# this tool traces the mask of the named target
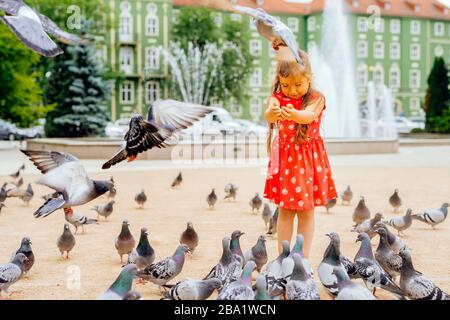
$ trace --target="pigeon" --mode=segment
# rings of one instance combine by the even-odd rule
[[[3,207],[5,207],[5,204],[4,203],[0,203],[0,214],[1,212]]]
[[[112,166],[126,159],[130,162],[136,159],[137,155],[154,147],[163,148],[168,146],[166,140],[179,130],[188,128],[191,125],[213,111],[213,109],[200,105],[172,100],[156,100],[150,104],[146,121],[141,114],[134,114],[131,118],[128,130],[124,137],[124,141],[118,152],[109,160],[103,164],[102,169],[108,169]]]
[[[41,178],[38,182],[59,192],[59,197],[47,200],[34,214],[35,217],[45,217],[57,210],[61,208],[73,207],[85,204],[114,188],[110,181],[92,180],[88,177],[84,168],[78,159],[71,154],[53,151],[39,150],[20,150],[27,155],[34,164],[43,174]]]
[[[264,269],[261,274],[264,275],[267,282],[268,291],[271,298],[277,298],[281,296],[285,291],[285,280],[283,275],[282,264],[283,260],[288,257],[290,253],[289,242],[285,239],[282,243],[282,251],[276,259],[269,262]]]
[[[138,292],[133,290],[128,292],[123,296],[122,300],[141,300],[142,298],[141,294]]]
[[[24,237],[21,242],[21,246],[20,247],[17,251],[13,253],[11,261],[12,261],[17,254],[20,253],[24,254],[27,258],[28,259],[23,262],[23,271],[24,273],[28,273],[34,264],[35,260],[35,257],[33,252],[31,246],[32,243],[30,238],[28,237]]]
[[[392,250],[388,242],[386,229],[380,228],[376,230],[380,237],[379,245],[374,255],[376,260],[383,269],[394,279],[399,276],[401,271],[402,265],[402,258]]]
[[[364,221],[368,219],[370,219],[370,211],[367,207],[363,196],[361,196],[361,198],[357,206],[354,211],[353,216],[353,220],[357,226],[358,225],[360,224]]]
[[[261,274],[258,276],[256,280],[256,285],[255,300],[271,300],[269,293],[267,289],[266,277]]]
[[[108,289],[108,290],[96,298],[98,300],[123,300],[131,290],[132,288],[133,280],[136,276],[137,272],[137,267],[133,264],[125,265],[117,278],[114,282]]]
[[[49,34],[53,36],[61,42],[68,44],[86,44],[87,41],[75,35],[62,30],[51,20],[26,4],[21,0],[0,0],[0,11],[4,11],[6,15],[0,18],[16,35],[28,48],[46,57],[55,57],[63,52],[48,35]]]
[[[396,212],[401,207],[402,203],[402,201],[398,194],[398,189],[395,189],[394,193],[390,196],[389,201],[390,205],[393,207],[393,211]]]
[[[353,263],[349,261],[353,268],[352,270],[347,270],[343,262],[344,258],[345,259],[349,260],[343,256],[340,251],[340,239],[339,235],[335,231],[325,235],[330,238],[330,242],[324,254],[324,257],[319,265],[317,270],[320,281],[327,291],[332,297],[336,297],[339,292],[338,281],[337,276],[333,273],[336,269],[341,269],[344,278],[347,274],[346,278],[350,279],[349,277],[357,278],[356,269]]]
[[[337,202],[337,198],[333,198],[335,199],[327,199],[326,202],[325,206],[326,208],[327,214],[331,213],[328,211],[335,206]]]
[[[2,187],[0,189],[0,203],[2,203],[6,200],[7,196],[7,195],[6,187],[7,183],[4,183]]]
[[[379,222],[380,222],[383,217],[384,216],[380,213],[376,213],[374,217],[372,219],[368,219],[362,222],[351,230],[353,232],[361,233],[363,232],[368,234],[370,238],[373,238],[376,234],[376,232],[372,230],[375,225]]]
[[[249,260],[251,261],[247,261],[242,272],[240,279],[231,283],[227,286],[223,287],[216,300],[254,300],[255,294],[252,288],[252,280],[251,275],[256,266],[255,261]]]
[[[180,171],[177,177],[176,177],[172,183],[171,187],[173,188],[181,185],[182,181],[183,181],[182,174]]]
[[[208,194],[207,198],[207,202],[209,206],[210,209],[213,209],[218,199],[216,194],[215,193],[215,189],[213,188],[210,194]]]
[[[142,209],[144,205],[147,200],[147,197],[144,191],[144,189],[142,189],[142,191],[135,196],[135,200],[138,205],[140,209]]]
[[[229,199],[233,199],[234,202],[236,199],[237,192],[238,188],[237,186],[231,183],[229,183],[225,186],[224,190],[226,194],[224,198],[224,200]]]
[[[334,268],[332,271],[332,275],[334,275],[336,279],[337,283],[337,291],[336,300],[376,300],[375,296],[367,289],[352,282],[346,274],[345,271],[340,268]]]
[[[193,226],[192,222],[188,222],[186,230],[181,234],[180,239],[180,244],[184,243],[188,246],[189,250],[189,251],[192,255],[194,251],[198,245],[199,239],[198,235]]]
[[[76,228],[75,233],[76,235],[77,233],[78,227],[81,226],[82,230],[83,235],[84,233],[84,225],[95,224],[93,223],[98,223],[98,219],[90,219],[85,216],[79,212],[75,211],[71,208],[64,208],[65,218],[66,221],[71,224]]]
[[[379,223],[374,226],[374,229],[378,229],[381,228],[385,230],[386,231],[388,243],[391,249],[397,254],[402,250],[407,250],[407,248],[405,244],[401,238],[395,235],[382,223]]]
[[[288,300],[320,300],[320,298],[316,285],[310,275],[305,269],[303,265],[302,258],[298,253],[294,253],[292,257],[294,261],[294,268],[290,277],[286,283],[286,295]]]
[[[16,188],[20,188],[23,184],[24,182],[22,177],[16,182],[14,181],[9,184],[11,184],[15,186]]]
[[[414,300],[450,300],[450,296],[444,292],[438,287],[430,280],[414,269],[410,253],[406,250],[402,250],[399,254],[402,259],[402,265],[400,281],[400,287],[405,293],[408,298]]]
[[[214,278],[219,279],[224,287],[228,286],[231,283],[239,279],[241,275],[242,269],[241,263],[234,257],[230,249],[231,237],[225,236],[222,240],[222,246],[223,250],[222,255],[217,265],[213,267],[204,280]]]
[[[9,287],[18,281],[21,277],[23,273],[24,268],[24,264],[27,260],[27,257],[22,253],[17,253],[12,261],[6,264],[0,265],[0,299],[2,295],[2,292],[9,293],[8,291]]]
[[[170,287],[170,291],[165,293],[164,296],[166,299],[173,300],[205,300],[209,298],[214,291],[219,289],[222,285],[222,282],[216,278],[212,278],[204,280],[199,280],[189,278],[179,282],[172,286],[165,285],[164,287]]]
[[[266,234],[273,236],[276,234],[277,230],[277,223],[279,212],[279,207],[277,207],[270,220],[269,225],[269,229],[267,233]]]
[[[242,269],[244,266],[244,261],[245,259],[242,251],[240,245],[240,237],[245,233],[243,233],[239,230],[234,230],[231,236],[230,249],[233,255],[239,262]]]
[[[7,193],[7,197],[17,197],[21,199],[24,203],[27,207],[28,206],[34,195],[34,192],[31,186],[31,184],[28,184],[27,189],[25,190],[17,188],[8,190]]]
[[[266,242],[266,238],[264,235],[260,235],[258,239],[257,243],[249,250],[245,253],[244,257],[244,261],[245,261],[244,265],[250,260],[255,262],[256,264],[256,270],[261,273],[261,268],[267,263],[268,259],[266,247],[265,242]]]
[[[148,229],[144,227],[141,230],[140,239],[136,249],[133,250],[129,256],[128,263],[135,264],[139,270],[144,269],[149,266],[154,262],[155,258],[155,252],[153,248],[150,244],[148,238]]]
[[[303,265],[308,274],[312,276],[313,275],[313,271],[310,262],[304,257],[303,250],[304,238],[302,234],[298,234],[296,237],[296,241],[288,257],[284,259],[286,262],[283,261],[284,264],[283,269],[284,274],[283,275],[285,278],[289,278],[294,268],[295,264],[294,260],[293,259],[293,255],[294,253],[298,253],[302,258]]]
[[[379,264],[375,259],[372,250],[369,236],[365,233],[359,233],[356,241],[362,242],[360,248],[355,257],[355,263],[357,271],[360,276],[369,290],[373,290],[374,295],[377,287],[378,287],[390,292],[400,299],[404,299],[404,295],[402,291],[394,282],[390,276]]]
[[[262,213],[262,218],[265,224],[266,229],[267,227],[267,226],[270,222],[270,217],[271,219],[272,213],[269,204],[265,203],[264,206]]]
[[[19,177],[22,170],[25,170],[25,166],[24,162],[20,168],[19,166],[19,168],[15,173],[8,175],[14,179],[20,178]],[[1,0],[0,3],[0,10],[2,10],[1,7],[2,7],[1,4]]]
[[[128,259],[135,246],[135,240],[131,233],[129,229],[129,224],[127,220],[123,220],[121,231],[119,235],[115,240],[115,248],[116,248],[121,260],[121,263],[123,263],[123,255],[128,255]]]
[[[400,235],[404,234],[403,230],[404,231],[409,228],[412,224],[412,209],[408,209],[405,215],[405,216],[393,218],[387,221],[382,221],[385,223],[391,226],[397,230],[399,236]]]
[[[341,193],[342,204],[350,204],[353,197],[353,193],[349,184],[344,192]]]
[[[66,259],[69,259],[69,253],[74,247],[76,242],[75,238],[71,232],[68,222],[64,224],[64,229],[62,234],[57,240],[57,246],[61,254],[61,256],[64,256],[64,252],[66,252]]]
[[[252,209],[252,213],[254,213],[255,208],[258,213],[261,207],[263,203],[263,199],[259,196],[259,193],[255,193],[255,195],[250,201],[250,205]]]
[[[143,270],[138,271],[138,276],[144,279],[156,284],[160,286],[160,289],[168,282],[177,276],[182,270],[185,260],[185,254],[189,251],[188,247],[184,244],[180,244],[173,255],[162,260],[147,267]]]
[[[447,203],[443,203],[441,207],[441,208],[429,210],[422,213],[423,214],[418,214],[412,215],[412,219],[421,221],[422,222],[429,224],[434,230],[436,226],[437,225],[443,222],[447,217],[449,204]]]
[[[47,194],[43,196],[41,196],[42,199],[46,201],[51,199],[53,198],[57,198],[59,196],[59,192],[55,192],[53,193]]]
[[[114,187],[114,188],[111,189],[107,195],[107,198],[110,199],[114,199],[116,195],[117,191],[115,188],[115,182],[113,177],[111,175],[110,181]]]
[[[304,66],[304,62],[299,54],[299,47],[294,34],[282,21],[270,15],[260,7],[256,9],[238,5],[234,5],[232,10],[238,13],[247,15],[255,19],[257,29],[259,34],[271,42],[274,49],[277,50],[281,47],[288,47],[296,62],[302,66]]]
[[[112,214],[113,210],[113,206],[115,203],[115,201],[113,200],[104,204],[96,205],[91,208],[91,210],[93,210],[97,212],[97,220],[101,219],[100,218],[100,216],[103,216],[106,221],[108,217]]]

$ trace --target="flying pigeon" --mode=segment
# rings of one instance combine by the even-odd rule
[[[332,270],[332,274],[336,277],[337,284],[336,285],[338,294],[337,292],[336,300],[376,300],[375,296],[371,293],[368,289],[358,285],[351,281],[346,274],[345,271],[340,268],[336,268]]]
[[[293,254],[295,253],[299,254],[302,258],[303,265],[308,274],[312,276],[313,275],[313,271],[310,262],[304,257],[303,250],[304,238],[302,234],[298,234],[296,237],[296,241],[288,257],[284,259],[286,262],[282,261],[284,262],[283,271],[283,275],[285,278],[289,278],[294,268],[295,264],[294,260],[293,259]]]
[[[148,112],[147,120],[140,114],[133,115],[130,122],[128,131],[124,137],[124,142],[117,153],[101,167],[105,170],[126,159],[130,162],[136,159],[137,155],[154,147],[162,148],[167,147],[166,140],[173,135],[176,131],[187,128],[214,110],[205,106],[171,100],[158,100],[151,103]]]
[[[149,266],[154,262],[155,258],[155,252],[153,248],[150,244],[148,238],[148,229],[144,227],[141,230],[140,239],[136,249],[133,250],[129,256],[128,263],[136,264],[138,269],[144,269]]]
[[[34,192],[31,186],[31,184],[28,184],[27,189],[24,190],[19,188],[11,189],[7,191],[7,197],[17,197],[21,199],[24,203],[27,207],[28,206],[34,195]]]
[[[23,184],[24,182],[23,177],[19,177],[21,178],[17,181],[10,182],[10,184],[14,185],[16,188],[20,188]]]
[[[288,257],[290,253],[289,242],[285,239],[282,243],[282,251],[276,259],[269,262],[264,269],[261,274],[264,275],[267,282],[268,291],[271,298],[279,298],[285,291],[285,286],[286,282],[283,274],[282,265],[283,260]]]
[[[386,229],[380,228],[376,230],[380,237],[379,245],[374,255],[376,260],[385,271],[394,279],[399,276],[401,271],[402,265],[402,258],[392,250],[388,242]]]
[[[393,218],[387,221],[382,221],[397,230],[399,236],[400,235],[404,234],[403,230],[404,231],[409,228],[412,224],[412,209],[408,209],[405,215],[405,216]]]
[[[255,208],[258,213],[261,207],[263,203],[263,199],[259,196],[259,193],[255,193],[255,196],[251,199],[249,203],[252,209],[252,214],[253,212],[254,214]]]
[[[252,288],[252,280],[251,275],[256,266],[255,262],[250,260],[245,265],[241,275],[240,279],[231,283],[227,286],[222,289],[217,298],[217,300],[254,300],[255,294]]]
[[[268,259],[266,247],[265,242],[266,242],[266,238],[264,235],[260,235],[258,239],[256,244],[244,254],[245,264],[250,260],[255,262],[256,264],[256,270],[261,273],[261,268],[267,263]]]
[[[35,260],[35,257],[33,252],[31,246],[32,243],[30,238],[28,237],[24,237],[21,242],[21,246],[20,247],[17,251],[13,253],[12,257],[11,262],[18,253],[20,253],[24,254],[27,258],[28,259],[23,262],[23,271],[25,274],[28,273],[34,264]]]
[[[174,180],[171,186],[173,188],[181,185],[182,181],[183,181],[182,174],[180,171],[179,174],[177,176]]]
[[[21,171],[25,169],[25,164],[22,164],[21,168],[20,166],[19,168],[15,173],[8,175],[11,177],[14,179],[15,179],[19,178]],[[3,1],[0,1],[0,10],[2,10],[1,7],[2,9],[2,5],[1,2]]]
[[[224,188],[224,190],[226,194],[224,198],[224,200],[229,199],[233,199],[234,202],[236,199],[237,192],[238,188],[237,186],[231,183],[228,183]]]
[[[100,216],[103,216],[106,221],[108,217],[112,214],[113,210],[113,206],[115,203],[115,201],[113,200],[106,203],[98,205],[93,206],[91,209],[97,212],[97,220],[101,219],[100,218]]]
[[[352,232],[363,233],[363,232],[368,234],[370,238],[373,238],[376,234],[376,232],[372,231],[372,230],[377,223],[380,222],[383,217],[384,216],[380,213],[376,213],[374,217],[372,219],[368,219],[362,222],[351,230]]]
[[[116,248],[121,260],[121,263],[123,263],[123,255],[128,255],[128,258],[129,257],[135,246],[135,240],[131,233],[129,229],[129,224],[127,220],[123,220],[121,231],[119,235],[115,240],[115,248]]]
[[[117,191],[115,188],[115,182],[113,177],[111,175],[110,182],[112,183],[114,188],[111,189],[107,195],[107,198],[110,199],[114,199],[116,195]]]
[[[257,278],[256,281],[256,285],[255,300],[271,300],[269,293],[267,289],[267,285],[265,275],[264,277],[261,273]]]
[[[23,273],[24,268],[24,264],[27,260],[27,258],[23,253],[18,253],[10,263],[0,265],[0,299],[2,295],[2,292],[9,293],[8,291],[9,287],[18,281],[21,277]]]
[[[390,205],[393,207],[393,211],[396,212],[401,207],[402,203],[402,201],[398,194],[398,189],[395,189],[394,193],[390,196],[389,201]]]
[[[279,207],[277,207],[270,220],[269,225],[269,229],[267,233],[266,234],[273,236],[276,234],[277,230],[277,223],[279,212]]]
[[[316,285],[310,275],[305,269],[303,265],[303,259],[298,253],[294,253],[292,257],[294,261],[294,268],[290,277],[286,283],[286,295],[288,300],[320,300],[320,298]],[[284,263],[288,261],[285,259]]]
[[[337,198],[333,198],[335,199],[327,199],[326,202],[325,206],[326,208],[327,214],[329,214],[329,210],[335,206],[337,202]]]
[[[84,225],[95,224],[93,223],[98,223],[98,219],[90,219],[85,216],[79,212],[75,211],[71,208],[64,208],[65,218],[66,221],[71,224],[76,228],[75,233],[76,235],[77,233],[78,227],[81,226],[82,230],[83,235],[84,233]]]
[[[193,226],[192,222],[188,222],[186,230],[181,234],[180,239],[180,244],[184,243],[188,246],[189,250],[189,251],[192,255],[194,251],[198,245],[199,239],[198,235]]]
[[[69,259],[69,253],[74,247],[76,242],[75,238],[71,232],[68,222],[64,224],[64,229],[62,234],[57,240],[57,246],[60,252],[61,252],[61,256],[64,256],[64,252],[66,252],[66,259]]]
[[[341,193],[342,204],[350,204],[352,199],[353,199],[353,193],[350,186],[349,184],[344,192]]]
[[[6,200],[7,196],[7,195],[6,187],[7,183],[4,183],[2,187],[0,189],[0,203],[2,203]]]
[[[205,300],[209,298],[214,291],[219,289],[222,285],[222,282],[216,278],[212,278],[204,280],[199,280],[189,278],[179,282],[172,286],[164,285],[164,287],[170,287],[170,291],[165,293],[164,296],[166,299],[175,300]]]
[[[428,224],[434,229],[435,229],[436,225],[440,224],[440,223],[444,222],[447,217],[449,204],[447,203],[443,203],[441,207],[441,208],[429,210],[426,211],[421,214],[418,214],[412,215],[412,218]]]
[[[357,226],[358,225],[360,224],[364,221],[368,219],[370,219],[370,211],[367,207],[363,196],[361,196],[361,198],[357,206],[354,211],[353,216],[353,220]]]
[[[144,189],[142,189],[140,193],[139,193],[135,196],[135,200],[138,205],[140,209],[142,209],[144,205],[147,200],[147,197],[144,191]]]
[[[3,207],[5,207],[5,204],[4,203],[0,203],[0,214],[1,212]]]
[[[234,230],[231,236],[230,249],[233,255],[239,262],[242,269],[244,266],[244,261],[245,259],[242,250],[240,246],[240,238],[244,233],[239,230]]]
[[[272,215],[272,212],[270,207],[268,203],[265,203],[264,206],[262,213],[262,218],[265,224],[266,229],[268,227],[266,226],[270,223],[270,219]]]
[[[114,282],[108,289],[108,290],[96,298],[98,300],[121,300],[131,291],[132,287],[133,279],[136,277],[137,269],[136,265],[132,264],[127,264],[129,265],[124,266],[122,270],[117,278]]]
[[[84,168],[78,159],[72,155],[55,151],[35,150],[20,150],[27,155],[34,164],[43,174],[41,178],[38,182],[59,192],[59,196],[48,200],[34,213],[35,217],[45,217],[57,210],[61,208],[73,207],[85,204],[114,188],[110,181],[92,180],[88,177]]]
[[[216,193],[214,187],[209,195],[208,193],[207,200],[206,198],[209,208],[212,209],[213,209],[218,199]]]

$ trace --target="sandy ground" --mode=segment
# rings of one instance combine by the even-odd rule
[[[179,170],[157,170],[142,172],[114,172],[117,188],[116,206],[108,221],[101,220],[99,224],[86,226],[86,233],[76,235],[77,243],[68,260],[62,259],[56,246],[56,239],[62,232],[65,220],[61,210],[44,219],[36,219],[31,215],[43,201],[40,196],[49,192],[48,188],[33,184],[36,194],[29,207],[24,207],[19,199],[8,199],[0,217],[0,263],[8,262],[13,250],[17,249],[23,236],[31,237],[36,258],[36,262],[29,275],[11,287],[12,299],[94,299],[114,281],[121,269],[120,260],[114,246],[114,241],[120,231],[122,219],[129,220],[132,232],[138,242],[140,228],[144,226],[150,230],[149,238],[159,260],[171,255],[177,246],[180,234],[185,229],[187,221],[192,221],[200,237],[200,243],[193,256],[187,258],[182,272],[174,281],[188,277],[201,278],[216,264],[221,255],[221,238],[236,229],[245,231],[240,243],[244,251],[254,245],[258,236],[266,231],[260,215],[251,213],[249,201],[255,192],[262,192],[265,177],[261,173],[261,167],[242,168],[211,168],[183,170],[184,181],[180,189],[172,189],[168,187]],[[387,199],[398,187],[404,203],[403,212],[410,206],[415,212],[440,206],[444,201],[450,201],[450,166],[433,167],[421,166],[378,166],[334,165],[333,170],[338,190],[342,191],[350,183],[356,196],[363,195],[372,213],[381,212],[387,217],[398,215],[391,212]],[[450,248],[447,244],[450,240],[450,222],[446,221],[436,231],[418,221],[406,232],[405,241],[411,247],[415,266],[444,290],[450,293]],[[325,232],[337,231],[341,236],[342,252],[352,260],[358,248],[355,242],[355,233],[350,232],[352,222],[351,217],[356,201],[350,206],[343,206],[339,203],[328,216],[323,207],[316,209],[316,230],[311,261],[314,268],[319,265],[328,242]],[[230,181],[239,186],[237,201],[230,203],[220,200],[214,210],[207,209],[206,196],[214,186],[220,199],[224,196],[223,186]],[[159,299],[157,285],[133,285],[147,299]],[[142,188],[146,189],[149,199],[144,209],[138,210],[133,197]],[[107,201],[106,197],[102,197],[89,204],[76,209],[92,218],[97,214],[90,210],[91,205]],[[267,245],[270,261],[276,257],[276,240],[268,238]],[[39,174],[25,174],[25,183],[37,181]],[[110,178],[110,172],[89,174],[94,178]],[[328,298],[316,276],[316,281],[323,299]],[[390,299],[391,295],[380,292],[380,299]],[[0,178],[0,183],[11,179],[3,174]]]

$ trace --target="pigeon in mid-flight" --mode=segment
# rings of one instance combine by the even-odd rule
[[[83,205],[100,196],[113,188],[113,184],[109,181],[99,180],[91,180],[88,176],[83,166],[79,160],[71,154],[53,151],[39,150],[21,150],[33,163],[41,172],[43,175],[38,182],[59,192],[59,197],[47,200],[34,214],[35,217],[46,217],[58,209]]]
[[[51,20],[23,2],[23,0],[0,0],[0,10],[5,12],[6,16],[0,16],[0,20],[4,22],[28,48],[46,57],[54,57],[64,52],[57,45],[48,35],[49,34],[55,37],[61,42],[68,44],[78,44],[87,43],[87,41],[75,35],[62,30]]]
[[[179,173],[172,183],[171,186],[173,188],[181,185],[182,181],[183,181],[182,174],[180,171]]]
[[[229,184],[225,185],[224,190],[226,194],[224,198],[224,200],[229,199],[233,199],[234,202],[236,199],[237,192],[238,188],[237,186],[231,183],[227,183]]]
[[[20,176],[21,171],[24,170],[25,170],[25,164],[22,164],[22,165],[17,171],[12,174],[8,175],[11,177],[15,179],[19,178]],[[1,9],[1,0],[0,2],[0,11]]]
[[[147,151],[154,147],[163,148],[168,146],[166,140],[179,130],[185,129],[208,114],[213,111],[213,109],[200,105],[188,103],[168,99],[166,100],[158,100],[151,103],[148,112],[147,121],[142,115],[138,114],[133,115],[129,125],[129,129],[124,137],[124,141],[118,152],[109,160],[103,164],[102,169],[108,169],[112,166],[124,160],[128,160],[128,162],[134,161],[139,153]]]

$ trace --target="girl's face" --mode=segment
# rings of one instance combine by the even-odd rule
[[[295,75],[291,75],[286,77],[279,76],[279,79],[282,92],[287,97],[295,99],[299,99],[305,95],[308,91],[310,85],[310,81],[304,76],[300,74]]]

